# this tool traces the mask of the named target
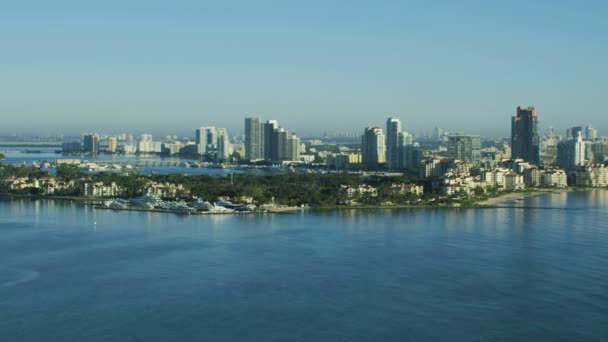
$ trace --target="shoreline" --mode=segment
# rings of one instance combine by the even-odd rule
[[[418,205],[392,205],[388,206],[382,205],[369,205],[347,206],[337,205],[321,207],[297,207],[281,206],[274,208],[266,208],[261,210],[249,211],[237,211],[225,213],[219,212],[191,211],[184,211],[160,209],[132,208],[107,208],[101,203],[108,199],[68,196],[51,196],[2,193],[1,192],[0,198],[42,199],[76,202],[92,206],[98,209],[122,211],[154,212],[187,215],[216,215],[287,214],[311,210],[317,211],[340,210],[373,210],[424,209],[477,209],[500,208],[527,208],[524,206],[518,206],[510,203],[516,201],[521,201],[527,198],[543,196],[554,194],[562,194],[575,191],[581,191],[590,190],[596,188],[554,188],[536,189],[519,192],[514,192],[502,193],[495,197],[490,198],[463,205],[459,205],[460,203],[441,205],[430,205],[426,204]]]
[[[481,208],[504,208],[513,207],[513,205],[506,205],[509,203],[515,201],[519,201],[523,200],[527,198],[535,197],[544,196],[551,194],[562,194],[570,192],[575,191],[575,189],[569,188],[548,188],[544,189],[536,189],[528,191],[520,192],[510,192],[501,194],[495,197],[490,198],[477,202],[474,206]]]

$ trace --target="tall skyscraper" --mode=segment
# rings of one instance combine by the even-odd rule
[[[461,135],[452,135],[448,137],[447,151],[449,158],[457,159],[472,162],[470,163],[476,164],[480,162],[481,156],[481,145],[479,136]]]
[[[373,168],[386,161],[386,155],[385,138],[381,128],[377,127],[367,127],[364,131],[362,138],[362,162],[365,166]]]
[[[269,120],[263,124],[264,144],[264,159],[268,161],[276,161],[281,159],[279,156],[279,151],[278,136],[277,136],[280,126],[277,120]]]
[[[536,109],[533,107],[524,108],[518,107],[516,115],[512,117],[511,138],[512,158],[520,158],[532,164],[536,165],[540,165],[540,142],[538,132],[538,117],[536,113]]]
[[[261,118],[245,118],[245,159],[250,161],[264,159],[264,133],[263,126]]]
[[[396,170],[399,166],[399,135],[401,132],[401,123],[399,119],[392,118],[388,118],[387,120],[386,149],[386,159],[389,170]]]
[[[197,148],[197,154],[200,155],[205,155],[207,151],[207,132],[206,127],[199,127],[195,132],[195,141]]]
[[[216,137],[217,135],[216,142],[213,144],[217,146],[216,153],[216,157],[217,161],[222,161],[226,160],[230,157],[231,151],[231,146],[226,128],[219,128],[215,131]]]

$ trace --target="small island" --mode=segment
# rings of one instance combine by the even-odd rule
[[[63,164],[56,165],[54,177],[40,167],[2,164],[0,168],[0,194],[6,195],[75,200],[89,203],[98,207],[119,210],[156,211],[195,214],[209,214],[285,212],[307,208],[328,209],[417,208],[450,208],[495,207],[500,205],[502,200],[512,201],[522,197],[564,190],[565,186],[507,189],[498,185],[478,187],[471,191],[446,187],[435,187],[434,181],[418,181],[407,175],[391,175],[344,173],[309,173],[287,172],[264,175],[243,173],[222,176],[171,174],[166,175],[127,173],[85,173],[73,165]]]

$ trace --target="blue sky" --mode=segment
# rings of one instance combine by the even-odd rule
[[[401,118],[405,127],[415,131],[440,126],[447,130],[473,133],[508,134],[516,105],[536,105],[544,128],[551,125],[561,130],[573,125],[592,124],[608,135],[608,39],[608,5],[602,1],[159,1],[26,1],[0,2],[0,131],[113,131],[190,132],[194,127],[211,125],[225,126],[234,131],[242,131],[243,117],[252,115],[278,119],[288,130],[297,132],[358,131],[369,125],[383,125],[389,114]]]

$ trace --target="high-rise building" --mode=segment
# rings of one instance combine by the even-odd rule
[[[408,169],[417,168],[419,165],[421,155],[419,146],[414,146],[412,135],[407,132],[400,132],[398,139],[399,150],[398,163],[399,168],[404,168]]]
[[[113,153],[115,153],[117,149],[117,137],[113,136],[109,136],[111,137],[108,137],[108,152]]]
[[[217,146],[216,153],[216,159],[219,161],[223,161],[229,159],[231,152],[231,146],[226,128],[219,128],[214,132],[217,136],[217,140],[215,144]]]
[[[277,120],[269,120],[263,124],[264,144],[263,143],[264,155],[264,159],[268,161],[275,161],[283,159],[279,157],[279,151],[278,136],[277,136],[280,126]]]
[[[212,126],[210,127],[205,127],[205,130],[206,142],[208,146],[211,145],[216,145],[217,143],[217,135],[216,128]]]
[[[99,135],[94,133],[89,133],[91,134],[85,134],[83,138],[83,151],[86,152],[95,154],[99,152]]]
[[[160,153],[162,149],[162,143],[159,141],[155,141],[153,140],[153,136],[150,134],[141,134],[140,136],[140,140],[138,146],[138,152],[143,153]]]
[[[558,144],[558,158],[557,162],[560,167],[569,170],[576,168],[578,166],[584,166],[586,162],[586,145],[583,139],[582,132],[578,131],[576,139],[570,139],[563,141]]]
[[[261,118],[245,118],[245,159],[250,161],[264,159],[264,134],[262,120]]]
[[[574,127],[568,128],[566,134],[566,139],[577,139],[577,138],[580,132],[583,136],[584,139],[585,137],[585,133],[582,126],[576,126]]]
[[[297,134],[292,134],[288,137],[287,142],[288,146],[287,151],[287,160],[296,161],[300,159],[300,142],[301,142],[300,138],[295,135]]]
[[[452,135],[448,137],[447,152],[449,158],[457,159],[472,162],[470,163],[476,164],[480,162],[481,156],[481,145],[479,136],[461,135]]]
[[[195,130],[195,143],[197,147],[197,154],[202,155],[206,154],[207,148],[207,144],[206,129],[205,127],[201,127]]]
[[[388,118],[387,120],[386,149],[386,159],[389,170],[396,170],[399,166],[399,136],[401,132],[401,123],[399,119],[393,118]]]
[[[386,155],[385,138],[382,129],[378,127],[366,127],[362,139],[362,164],[368,167],[374,168],[386,161]]]
[[[597,139],[597,130],[590,125],[588,125],[585,129],[585,136],[587,140],[593,141]]]
[[[540,157],[541,161],[544,166],[548,166],[556,163],[557,157],[557,147],[559,140],[557,136],[548,134],[540,143]]]
[[[217,143],[217,139],[216,128],[212,126],[207,127],[202,127],[198,128],[195,132],[195,142],[197,146],[198,154],[201,155],[205,155],[210,150],[215,148]]]
[[[527,162],[536,165],[540,165],[540,142],[538,132],[538,118],[535,107],[524,108],[518,107],[516,115],[512,117],[511,138],[512,158],[520,158]]]

